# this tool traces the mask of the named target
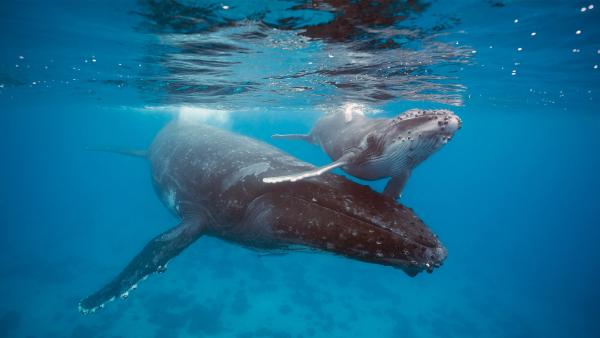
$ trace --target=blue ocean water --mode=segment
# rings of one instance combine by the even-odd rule
[[[4,1],[0,3],[0,112],[1,186],[0,287],[0,337],[595,337],[600,336],[600,264],[599,243],[600,139],[600,3],[573,1],[266,1]],[[78,301],[111,279],[149,240],[178,222],[158,200],[150,183],[149,168],[143,160],[84,150],[88,146],[121,146],[144,150],[161,127],[176,116],[190,117],[268,142],[303,160],[319,165],[330,161],[318,147],[298,142],[271,140],[271,133],[305,133],[326,110],[356,109],[377,117],[392,117],[409,108],[446,108],[459,114],[464,125],[451,142],[415,170],[400,198],[433,230],[448,249],[448,257],[441,268],[410,278],[399,270],[321,253],[260,254],[213,238],[201,238],[170,264],[167,273],[147,279],[126,301],[117,300],[98,312],[84,317],[77,310]],[[362,182],[381,192],[385,181]]]

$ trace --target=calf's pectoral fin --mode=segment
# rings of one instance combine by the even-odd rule
[[[273,139],[277,139],[296,140],[301,140],[305,141],[310,142],[312,143],[312,139],[311,135],[307,134],[275,134],[271,136]]]
[[[339,160],[330,164],[307,171],[295,174],[279,176],[275,177],[269,177],[263,178],[263,182],[268,183],[293,182],[307,178],[317,176],[319,176],[324,173],[347,164],[346,161]]]
[[[395,199],[400,197],[402,191],[410,175],[410,171],[407,171],[402,174],[391,178],[384,189],[383,194],[390,197]]]
[[[127,298],[130,290],[135,289],[139,281],[144,279],[149,275],[155,272],[161,272],[165,271],[167,263],[200,237],[204,228],[202,223],[195,220],[183,220],[180,224],[159,235],[150,241],[116,277],[112,281],[96,292],[83,300],[79,304],[79,310],[84,314],[95,311],[98,307],[103,307],[105,303],[111,301],[117,297]]]
[[[268,183],[293,182],[307,178],[317,176],[334,169],[345,165],[352,161],[356,156],[354,152],[348,152],[342,156],[337,160],[327,165],[303,172],[298,173],[294,174],[274,177],[269,177],[263,178],[263,182]]]

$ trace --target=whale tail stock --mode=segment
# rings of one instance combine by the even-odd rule
[[[98,308],[103,308],[105,304],[119,297],[124,299],[128,297],[130,291],[136,289],[139,282],[146,279],[149,275],[156,272],[160,273],[165,271],[169,261],[180,253],[201,236],[205,228],[204,223],[198,220],[194,220],[184,219],[180,224],[153,238],[131,261],[114,279],[99,290],[81,301],[79,304],[79,311],[83,314],[94,313]]]
[[[118,154],[126,156],[142,158],[147,158],[148,152],[147,150],[140,150],[123,148],[106,146],[93,147],[87,146],[84,150],[90,151],[105,152]]]

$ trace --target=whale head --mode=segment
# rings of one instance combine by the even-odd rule
[[[395,159],[397,163],[405,167],[411,168],[424,160],[451,140],[455,133],[461,128],[462,122],[459,117],[449,110],[422,110],[414,109],[405,112],[393,119],[386,125],[380,146],[383,156]]]
[[[307,247],[333,253],[357,260],[399,268],[412,277],[422,271],[431,272],[442,264],[448,253],[435,234],[415,215],[412,210],[366,187],[332,174],[325,174],[321,176],[293,182],[283,182],[276,185],[269,185],[269,191],[257,198],[249,205],[245,217],[245,233],[252,233],[252,246],[263,238],[268,242],[286,243],[293,246]]]

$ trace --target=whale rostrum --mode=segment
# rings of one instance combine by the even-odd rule
[[[461,119],[449,110],[424,110],[412,109],[392,119],[379,118],[371,119],[358,112],[335,111],[325,115],[317,121],[309,134],[274,134],[273,139],[303,140],[320,146],[334,162],[316,169],[280,176],[263,178],[264,183],[278,183],[288,181],[295,181],[319,175],[339,167],[351,175],[366,180],[373,180],[391,177],[384,190],[384,194],[393,198],[398,198],[413,169],[449,141],[461,126]]]
[[[160,131],[147,152],[119,152],[135,156],[142,156],[150,162],[152,181],[161,200],[180,220],[179,224],[154,238],[106,285],[80,302],[79,308],[82,313],[94,312],[108,302],[117,298],[127,298],[140,282],[153,273],[165,272],[167,263],[202,236],[212,236],[253,249],[268,252],[285,252],[299,247],[323,251],[362,261],[400,268],[412,277],[422,271],[430,272],[441,265],[448,252],[437,238],[412,210],[366,187],[334,174],[327,173],[293,182],[265,184],[263,178],[315,170],[315,167],[260,141],[198,123],[173,121]]]

